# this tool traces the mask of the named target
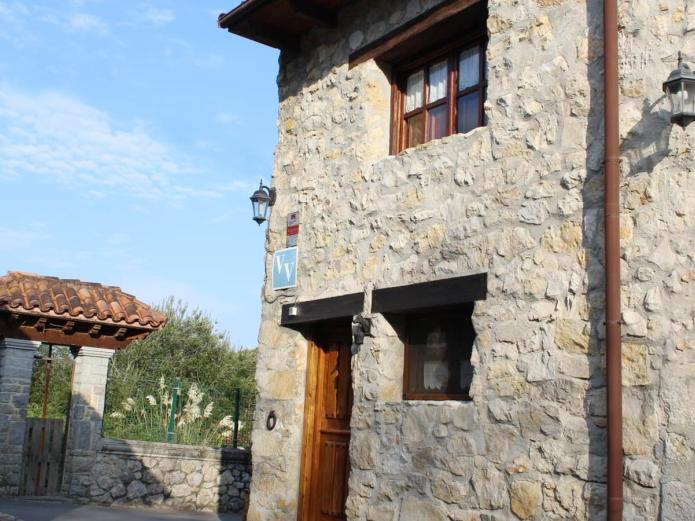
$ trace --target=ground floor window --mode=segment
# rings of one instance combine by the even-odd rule
[[[441,312],[436,312],[406,316],[406,324],[404,398],[410,400],[470,400],[469,391],[473,375],[471,356],[475,332],[471,319],[472,305]]]

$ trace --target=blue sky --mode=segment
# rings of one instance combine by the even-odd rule
[[[104,0],[42,1],[0,0],[0,197],[3,217],[0,221],[0,273],[17,270],[116,285],[148,302],[158,302],[170,294],[210,313],[236,346],[255,346],[259,324],[265,229],[252,222],[249,197],[261,177],[269,181],[276,138],[277,94],[276,90],[277,52],[216,28],[217,15],[234,7],[239,0],[219,3],[183,1],[112,2]]]

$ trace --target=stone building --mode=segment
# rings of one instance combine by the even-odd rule
[[[268,222],[266,267],[257,373],[259,395],[254,432],[250,521],[347,519],[354,521],[605,519],[607,511],[607,438],[604,205],[604,122],[604,4],[596,0],[313,0],[249,0],[219,18],[220,27],[280,49],[278,139],[272,178],[276,199]],[[622,449],[618,469],[624,520],[695,520],[695,339],[694,329],[695,232],[695,138],[692,130],[672,124],[662,84],[676,64],[678,50],[695,59],[695,3],[678,0],[622,0],[618,3],[619,169],[619,266],[622,366]],[[296,280],[272,281],[276,268],[290,268],[296,239]]]

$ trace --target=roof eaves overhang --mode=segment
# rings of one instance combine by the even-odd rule
[[[294,51],[299,50],[301,37],[313,28],[318,26],[333,27],[337,26],[337,11],[348,1],[336,0],[328,3],[311,0],[247,0],[229,12],[220,14],[218,18],[218,26],[232,33],[278,49]]]

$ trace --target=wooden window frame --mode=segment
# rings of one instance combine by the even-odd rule
[[[419,400],[442,401],[446,400],[467,401],[471,400],[469,392],[470,388],[459,392],[442,391],[440,392],[423,392],[419,390],[410,391],[410,372],[416,369],[412,359],[411,349],[415,349],[411,342],[411,332],[412,322],[411,317],[406,317],[405,333],[404,360],[403,400]],[[443,311],[414,315],[413,318],[434,320],[450,324],[460,324],[468,322],[469,318],[465,321],[461,321],[462,315],[466,312],[462,310],[456,310],[452,311]],[[451,362],[454,346],[447,345],[447,357],[450,372],[452,367]],[[471,339],[469,358],[472,353],[473,345],[473,341]],[[458,361],[466,361],[464,352],[462,357]],[[466,337],[465,330],[462,334],[464,341]],[[473,330],[473,340],[476,332]],[[462,350],[467,347],[461,346]],[[421,370],[422,363],[419,370]]]
[[[444,137],[458,133],[457,122],[458,99],[474,92],[478,92],[478,128],[485,125],[484,105],[487,89],[486,58],[487,36],[481,31],[469,35],[437,49],[423,53],[412,59],[394,66],[392,78],[391,137],[390,144],[391,154],[398,154],[408,148],[407,119],[421,113],[425,113],[440,105],[448,104],[447,127]],[[475,46],[479,46],[479,83],[460,91],[458,89],[458,58],[460,53]],[[429,67],[444,60],[448,61],[447,82],[447,97],[428,103],[429,81],[428,75]],[[408,76],[421,68],[424,73],[423,105],[405,114],[406,84]],[[424,143],[432,140],[427,138],[429,128],[427,115],[425,114]]]

